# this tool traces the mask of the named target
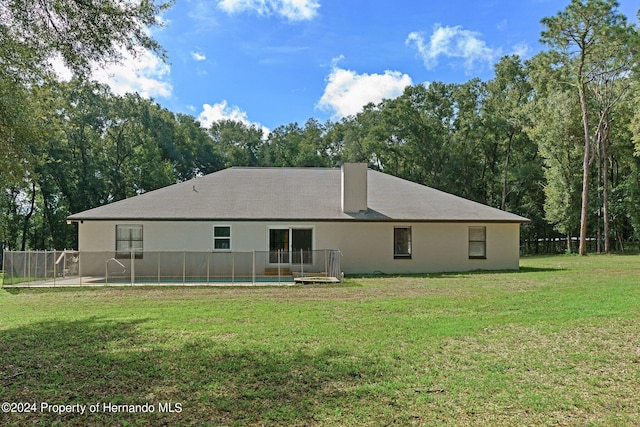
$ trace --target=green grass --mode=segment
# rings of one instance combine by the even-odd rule
[[[0,381],[3,401],[60,404],[153,404],[155,413],[110,413],[102,409],[93,414],[0,413],[1,425],[470,425],[541,425],[640,426],[640,256],[540,257],[522,259],[520,272],[449,274],[422,276],[347,279],[346,284],[271,288],[138,288],[0,289]],[[159,403],[180,403],[182,412],[159,413]]]

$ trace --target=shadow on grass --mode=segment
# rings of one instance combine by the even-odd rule
[[[236,290],[239,292],[247,292],[278,289],[286,290],[291,289],[342,288],[357,288],[362,286],[358,284],[348,281],[344,281],[339,283],[319,283],[297,284],[284,286],[280,285],[268,286],[263,285],[255,286],[226,286],[204,285],[200,286],[192,285],[187,286],[173,285],[158,286],[152,285],[116,286],[55,286],[45,287],[31,286],[9,285],[0,288],[0,292],[4,291],[12,295],[17,295],[23,293],[27,293],[31,294],[38,293],[71,292],[85,291],[86,292],[100,292],[106,289],[113,290],[121,289],[124,290],[138,289],[151,290],[201,289],[213,290]]]
[[[167,336],[152,332],[142,325],[144,321],[115,321],[92,318],[78,321],[50,321],[2,331],[0,375],[3,402],[36,402],[37,413],[0,413],[0,425],[178,425],[315,424],[323,412],[335,402],[335,409],[348,400],[347,391],[359,382],[380,374],[373,360],[354,359],[348,354],[330,347],[316,352],[258,349],[228,344],[229,337],[209,336],[192,339],[185,333]],[[41,411],[41,402],[60,405],[100,405],[96,413],[74,414],[58,414]],[[132,413],[105,410],[104,404],[123,405],[142,405],[146,403],[154,407],[154,412]],[[162,407],[177,410],[176,402],[180,404],[181,412],[161,412]]]
[[[380,271],[373,274],[348,275],[348,279],[367,278],[439,278],[458,278],[470,276],[483,275],[508,274],[536,273],[565,271],[567,268],[535,267],[528,267],[520,267],[519,270],[478,270],[462,272],[422,273],[424,274],[388,274]]]
[[[52,287],[18,286],[9,285],[1,288],[0,291],[6,292],[12,295],[25,294],[55,293],[86,291],[87,292],[104,290],[104,287],[92,287],[88,286],[84,287],[78,286],[72,286],[66,287],[60,286]]]

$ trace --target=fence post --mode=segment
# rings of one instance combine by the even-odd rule
[[[186,249],[183,249],[183,286],[185,286],[186,282]]]
[[[325,266],[324,270],[326,273],[327,277],[329,277],[328,259],[328,256],[327,249],[324,250]]]
[[[30,273],[34,280],[34,282],[37,281],[38,275],[38,259],[39,251],[38,250],[34,251],[30,251],[30,261],[33,256],[35,263],[30,263],[31,267],[30,266],[31,272],[32,273]]]
[[[56,254],[57,256],[55,249],[53,252],[53,281],[54,287],[56,286],[57,272],[57,268],[56,259],[57,261]]]
[[[2,252],[3,256],[2,257],[2,274],[0,278],[0,289],[4,287],[4,283],[6,272],[6,267],[5,269],[6,261],[6,252],[3,248]]]
[[[255,260],[255,249],[253,249],[252,252],[252,282],[254,286],[256,283],[256,279]]]
[[[131,249],[130,253],[131,273],[131,283],[132,287],[134,285],[135,277],[135,258],[133,249]]]
[[[22,253],[23,259],[22,273],[20,276],[25,279],[27,278],[27,261],[26,254]]]
[[[11,285],[13,285],[15,281],[14,274],[14,270],[16,269],[14,253],[12,252],[10,252],[11,256]],[[6,274],[6,269],[3,268],[3,274],[7,275]],[[3,259],[5,259],[4,256]]]
[[[105,263],[105,286],[108,285],[108,265],[110,260],[108,257]],[[106,254],[105,252],[105,257],[106,257],[110,254]],[[114,257],[115,259],[115,255],[114,253]]]
[[[29,251],[27,251],[26,250],[25,255],[27,258],[27,274],[28,278],[27,282],[30,287],[31,285],[31,255]]]
[[[235,283],[235,252],[232,252],[232,283]]]

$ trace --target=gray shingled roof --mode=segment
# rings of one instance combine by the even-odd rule
[[[341,170],[326,168],[250,168],[234,167],[69,216],[69,220],[282,220],[351,221],[355,220],[440,221],[529,222],[526,218],[373,170],[368,170],[368,212],[358,214],[346,214],[341,211]]]

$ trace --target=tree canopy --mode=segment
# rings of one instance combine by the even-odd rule
[[[617,11],[618,3],[614,0],[573,0],[566,8],[555,16],[545,18],[541,21],[545,28],[540,39],[551,48],[547,56],[550,67],[560,67],[566,70],[562,75],[567,83],[573,86],[576,90],[581,108],[584,144],[582,168],[582,187],[579,254],[586,254],[586,242],[588,231],[589,205],[592,153],[592,142],[603,144],[607,137],[602,133],[609,114],[609,109],[620,95],[611,93],[612,88],[606,88],[614,81],[628,81],[630,73],[636,65],[638,51],[640,47],[636,28],[627,24],[626,17]],[[597,123],[597,131],[593,131],[590,100],[587,93],[590,89],[597,95],[610,94],[603,106],[601,97],[600,114]],[[606,212],[607,204],[603,206]]]
[[[137,55],[144,49],[151,50],[164,59],[165,53],[161,46],[148,34],[148,29],[161,24],[158,19],[159,14],[171,5],[167,2],[102,0],[98,1],[70,0],[0,0],[0,153],[0,172],[16,180],[27,171],[31,159],[24,156],[30,145],[41,139],[46,130],[40,127],[41,121],[46,119],[37,113],[37,99],[24,96],[27,88],[43,84],[46,80],[55,79],[52,62],[59,58],[77,77],[88,78],[92,65],[102,65],[122,59],[123,51]]]
[[[158,17],[171,3],[156,3],[147,0],[131,1],[104,0],[100,1],[70,0],[55,1],[51,0],[34,1],[25,0],[0,0],[0,64],[4,74],[29,78],[49,70],[52,58],[60,57],[69,68],[79,75],[86,75],[92,64],[98,64],[121,59],[122,50],[135,54],[141,49],[149,49],[162,56],[165,54],[162,48],[148,33],[148,28],[160,25]]]

